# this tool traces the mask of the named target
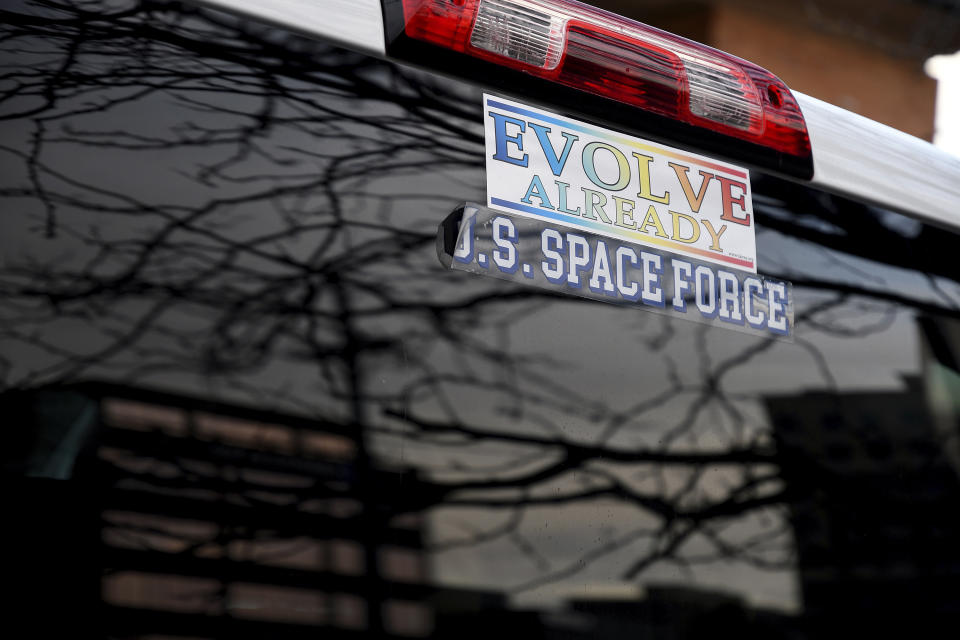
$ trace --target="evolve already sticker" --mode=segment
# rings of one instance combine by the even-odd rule
[[[755,233],[748,171],[741,167],[624,134],[502,98],[484,94],[484,111],[488,207],[499,210],[573,227],[607,237],[638,243],[731,268],[757,272]]]

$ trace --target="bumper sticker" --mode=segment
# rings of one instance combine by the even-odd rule
[[[566,294],[644,309],[752,334],[792,340],[794,321],[792,287],[790,283],[629,242],[529,217],[508,214],[476,204],[466,203],[453,212],[439,227],[437,249],[441,262],[449,268],[521,283]]]
[[[757,272],[755,235],[749,176],[747,169],[682,150],[616,132],[499,97],[484,94],[484,114],[488,208],[583,230],[589,233],[640,244],[725,267]]]

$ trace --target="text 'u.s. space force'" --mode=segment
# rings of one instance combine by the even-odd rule
[[[467,206],[458,224],[457,241],[451,252],[451,267],[615,303],[630,304],[702,321],[713,321],[754,332],[787,336],[791,333],[792,315],[789,283],[735,270],[730,270],[595,235],[562,228]]]

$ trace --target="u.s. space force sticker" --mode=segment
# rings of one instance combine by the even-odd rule
[[[507,214],[478,204],[466,203],[454,211],[440,224],[437,241],[438,254],[442,263],[449,268],[516,282],[560,293],[638,308],[756,335],[791,340],[794,327],[793,297],[791,283],[750,272],[720,267],[711,263],[525,216]]]

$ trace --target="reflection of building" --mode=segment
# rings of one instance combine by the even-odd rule
[[[504,632],[531,640],[598,640],[624,637],[699,638],[719,624],[749,637],[779,638],[790,618],[751,609],[735,597],[696,589],[651,587],[643,599],[574,599],[559,611],[513,610],[505,593],[429,585],[421,515],[389,516],[419,490],[415,474],[367,465],[370,489],[364,490],[362,450],[351,427],[165,393],[108,384],[86,384],[0,395],[0,408],[14,427],[6,432],[3,466],[8,471],[34,478],[23,481],[19,498],[6,512],[6,534],[16,532],[14,546],[23,556],[31,597],[38,605],[33,624],[55,611],[63,618],[52,637],[67,637],[78,624],[105,637],[166,639],[384,636],[488,639]]]
[[[568,601],[562,609],[547,611],[507,609],[505,600],[491,594],[446,590],[438,595],[437,629],[439,637],[461,640],[486,640],[510,629],[510,637],[521,637],[527,640],[615,640],[625,638],[665,640],[713,640],[719,636],[752,640],[785,640],[804,637],[796,631],[797,618],[781,612],[752,608],[739,597],[724,592],[681,586],[648,586],[643,597],[608,598],[604,597],[578,597]]]
[[[908,625],[919,614],[929,623],[957,620],[960,608],[960,479],[945,456],[932,426],[920,379],[906,376],[904,391],[816,392],[767,397],[765,401],[775,427],[783,476],[788,488],[806,616],[815,634],[836,623],[856,625],[859,630],[885,632]]]
[[[76,582],[88,584],[86,590],[65,590],[64,600],[93,591],[100,571],[100,606],[92,599],[83,606],[102,607],[93,621],[110,637],[146,634],[199,637],[280,637],[365,631],[379,625],[387,635],[424,636],[432,629],[431,615],[423,603],[427,590],[420,518],[383,516],[399,490],[415,490],[412,474],[367,467],[369,493],[363,494],[357,435],[347,427],[163,393],[99,384],[3,396],[5,414],[17,416],[18,432],[43,441],[22,446],[40,453],[28,457],[28,474],[75,478],[58,489],[54,482],[45,498],[32,484],[19,521],[27,528],[46,499],[70,490],[72,518],[58,525],[46,521],[49,546],[74,548],[59,562],[81,565]],[[37,577],[39,592],[54,576]],[[60,579],[74,570],[60,566]]]
[[[571,602],[571,609],[581,615],[590,631],[582,636],[596,640],[633,637],[663,640],[709,640],[720,636],[729,638],[776,640],[797,637],[792,630],[796,625],[796,618],[787,614],[749,607],[740,597],[722,592],[682,586],[647,586],[645,597],[639,600],[577,599]]]

